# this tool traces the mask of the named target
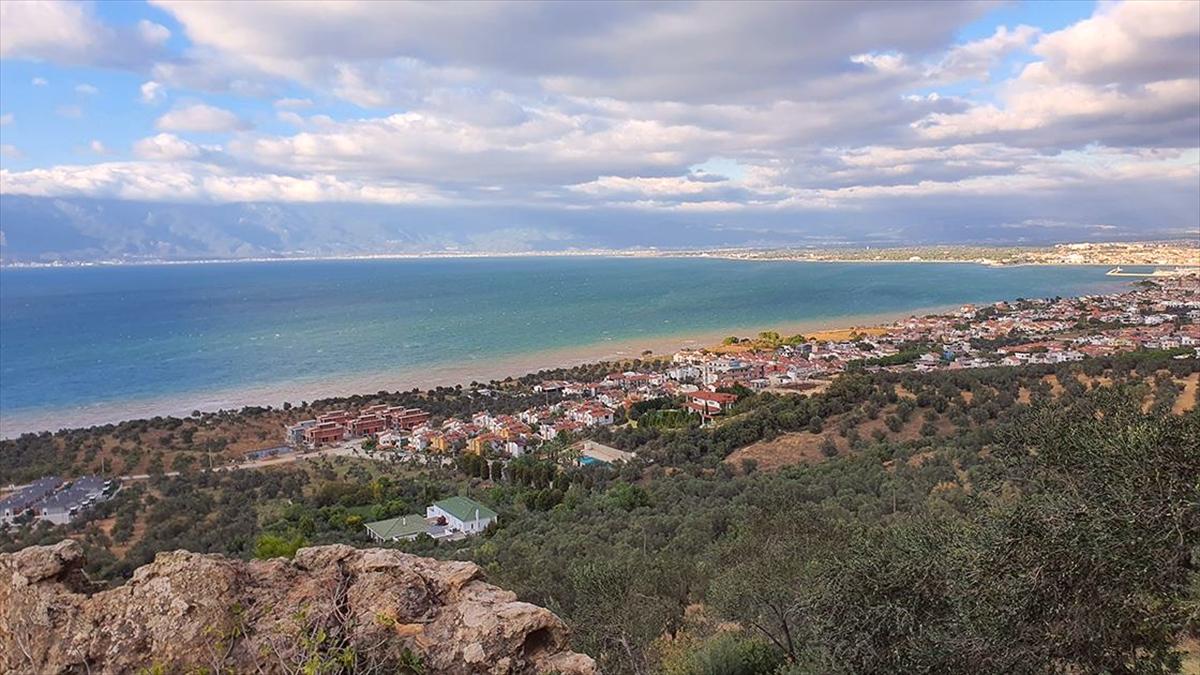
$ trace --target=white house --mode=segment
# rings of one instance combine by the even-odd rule
[[[481,532],[497,519],[497,514],[486,506],[469,498],[459,496],[455,496],[436,502],[426,509],[426,518],[444,518],[448,529],[466,534],[476,534]]]

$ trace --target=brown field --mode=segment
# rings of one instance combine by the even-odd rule
[[[868,327],[854,327],[825,330],[803,334],[807,339],[824,342],[829,341],[845,341],[857,336],[874,336],[886,334],[889,329],[882,327],[870,326]],[[771,344],[753,338],[748,342],[729,345],[721,344],[707,347],[706,351],[718,354],[739,354],[773,348]]]
[[[170,431],[160,428],[148,428],[120,437],[114,432],[88,438],[84,447],[98,447],[93,451],[84,449],[65,461],[78,463],[78,474],[102,472],[108,474],[129,475],[146,473],[155,456],[161,457],[168,471],[176,457],[192,457],[198,463],[208,463],[205,444],[211,441],[220,449],[213,452],[212,459],[215,465],[226,464],[248,452],[281,444],[283,427],[299,418],[299,412],[274,410],[253,416],[238,415],[201,421],[193,418],[185,418],[177,429]],[[66,449],[65,439],[59,437],[54,440],[60,449]],[[185,444],[182,437],[190,431],[192,435],[191,444]],[[94,454],[90,459],[83,459],[89,454]]]
[[[706,348],[707,351],[717,354],[725,355],[732,354],[741,354],[755,351],[758,347],[753,343],[739,343],[728,345],[722,344]]]
[[[827,460],[820,449],[825,434],[812,434],[808,432],[793,432],[782,435],[772,441],[761,441],[735,451],[725,459],[726,463],[739,468],[743,460],[750,459],[757,463],[759,470],[770,471],[797,464],[814,464]],[[839,446],[839,455],[846,452],[846,443],[844,439],[837,439],[843,441]]]
[[[851,335],[864,336],[876,336],[886,334],[888,329],[881,327],[852,327],[843,329],[836,329],[821,331],[804,335],[811,340],[824,341],[843,341],[851,339]]]
[[[1198,401],[1198,384],[1200,384],[1200,373],[1193,373],[1182,381],[1178,380],[1183,386],[1183,390],[1175,402],[1173,409],[1174,414],[1182,414],[1194,409],[1197,405]]]
[[[827,459],[821,451],[821,445],[826,437],[832,438],[839,448],[839,456],[850,453],[849,442],[838,433],[837,425],[842,416],[836,416],[826,421],[820,434],[816,434],[806,431],[789,432],[769,441],[761,441],[739,449],[729,455],[724,461],[736,468],[740,468],[743,459],[753,459],[760,470],[770,471],[793,465],[819,463]],[[884,419],[895,411],[894,406],[889,406],[881,411],[877,419],[865,421],[857,427],[860,437],[869,438],[877,430],[882,430],[890,441],[905,442],[920,438],[920,429],[924,421],[921,413],[914,413],[898,432],[893,433],[885,425]],[[940,435],[951,433],[954,426],[943,415],[936,423]]]
[[[837,427],[841,417],[826,419],[822,432],[818,434],[802,431],[786,433],[769,441],[761,441],[739,449],[730,454],[725,461],[737,469],[745,458],[754,460],[760,470],[770,471],[793,465],[821,463],[827,459],[821,451],[821,445],[826,437],[832,438],[838,446],[840,456],[850,452],[847,441],[839,435]],[[895,411],[895,406],[886,406],[874,420],[867,420],[858,426],[859,436],[870,439],[876,430],[882,430],[888,440],[895,442],[906,442],[920,438],[920,428],[924,423],[923,410],[916,411],[898,432],[893,433],[885,426],[884,419]],[[1200,372],[1177,381],[1183,388],[1173,407],[1173,413],[1181,414],[1195,408],[1200,387]],[[943,414],[935,422],[939,437],[954,433],[954,426]],[[1079,381],[1088,386],[1113,384],[1109,377],[1094,377],[1078,374]],[[1053,396],[1060,396],[1065,391],[1055,375],[1047,375],[1042,379],[1050,388]],[[901,386],[896,386],[896,393],[902,399],[914,400],[915,394]],[[1030,390],[1022,386],[1017,400],[1022,403],[1030,403]],[[969,404],[974,395],[969,391],[959,392]],[[917,455],[909,461],[923,462],[925,458]],[[1144,404],[1148,410],[1153,401],[1148,399]]]
[[[1186,638],[1176,647],[1184,653],[1181,672],[1187,675],[1200,675],[1200,641],[1193,638]]]

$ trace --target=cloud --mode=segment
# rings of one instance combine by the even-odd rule
[[[1037,28],[1025,25],[1021,25],[1012,30],[1002,25],[989,37],[957,46],[950,50],[928,71],[927,76],[935,80],[951,82],[964,79],[988,80],[993,68],[1004,58],[1014,52],[1027,49],[1032,41],[1041,31]]]
[[[1165,204],[1173,228],[1197,205],[1195,151],[1200,133],[1200,3],[1101,3],[1089,18],[1051,32],[1034,25],[995,25],[972,41],[955,38],[994,7],[994,3],[488,3],[483,5],[343,2],[336,12],[305,2],[215,4],[158,0],[180,27],[179,39],[151,24],[127,27],[142,56],[120,67],[139,69],[142,102],[161,105],[168,90],[182,96],[131,149],[138,161],[46,168],[44,174],[9,172],[26,193],[222,203],[242,200],[349,201],[462,208],[543,210],[549,214],[619,212],[633,223],[719,223],[754,236],[861,220],[880,232],[927,225],[931,232],[991,223],[1067,233],[1099,223],[1123,229]],[[269,103],[275,115],[254,129],[235,101],[219,107],[198,101],[199,92],[222,92],[221,102],[252,96],[255,111]],[[219,146],[199,144],[181,135],[232,132]],[[78,12],[100,36],[120,31],[97,23],[86,6]]]
[[[1200,69],[1200,4],[1189,0],[1163,0],[1158,2],[1102,3],[1093,16],[1066,28],[1046,35],[1035,46],[1034,51],[1044,58],[1047,70],[1061,79],[1098,85],[1117,83],[1134,84],[1196,77]]]
[[[145,20],[133,27],[116,27],[105,24],[96,17],[90,4],[44,0],[26,0],[0,3],[0,25],[5,26],[4,39],[0,43],[0,57],[45,61],[68,66],[95,66],[139,69],[148,67],[151,60],[163,54],[164,41],[171,34],[165,27]]]
[[[105,155],[110,154],[110,151],[104,143],[98,139],[94,139],[89,143],[88,147],[91,152],[97,155]]]
[[[288,176],[268,173],[244,174],[210,163],[180,161],[176,162],[111,162],[88,165],[70,165],[23,171],[0,170],[0,183],[4,194],[67,197],[101,197],[149,201],[230,203],[253,202],[295,202],[300,203],[337,201],[386,204],[439,203],[442,198],[429,188],[392,181],[368,183],[344,179],[331,175]]]
[[[173,161],[198,157],[202,151],[199,146],[169,133],[160,133],[155,136],[138,140],[133,146],[134,155],[143,159]]]
[[[980,103],[963,112],[932,114],[914,126],[923,137],[940,142],[959,140],[999,140],[1024,146],[1071,148],[1085,145],[1195,147],[1200,129],[1200,3],[1186,2],[1130,2],[1102,5],[1091,18],[1040,37],[1031,50],[1043,59],[1026,65],[1016,78],[1001,85],[997,103]]]
[[[286,109],[304,109],[312,107],[313,101],[307,98],[282,98],[275,101],[273,105],[277,108]]]
[[[669,171],[705,160],[712,148],[722,144],[726,133],[693,126],[638,119],[600,119],[587,116],[573,116],[554,109],[527,108],[524,120],[505,126],[490,126],[425,112],[410,112],[379,118],[327,123],[291,136],[255,136],[235,139],[229,146],[231,157],[284,172],[344,172],[356,175],[422,180],[437,175],[448,184],[467,185],[503,181],[511,186],[571,182],[589,179],[601,174],[623,174],[656,166]]]
[[[45,78],[39,77],[34,77],[31,81],[32,86],[43,87],[48,86],[49,82]]]
[[[0,126],[6,126],[12,123],[15,118],[13,113],[6,113],[0,116]]]
[[[155,105],[161,102],[165,99],[166,93],[165,87],[160,83],[152,80],[143,83],[140,87],[140,101],[146,104]]]
[[[138,22],[137,27],[137,32],[144,44],[160,46],[167,42],[171,35],[170,30],[159,24],[143,19]]]
[[[176,108],[159,117],[156,123],[156,128],[165,131],[200,132],[208,132],[219,133],[246,129],[250,126],[231,111],[201,103],[196,103]]]
[[[58,116],[70,119],[78,119],[83,117],[83,109],[77,105],[61,105],[56,107],[55,111]]]
[[[89,96],[95,95],[99,93],[99,89],[93,85],[85,83],[74,86],[74,91],[78,94]]]
[[[537,81],[545,89],[564,94],[644,100],[703,102],[760,102],[781,96],[797,100],[808,95],[806,84],[828,77],[854,76],[858,71],[849,56],[874,51],[926,53],[948,44],[962,23],[979,17],[991,4],[980,2],[928,5],[901,3],[690,3],[597,5],[586,3],[490,3],[482,5],[346,2],[333,14],[313,4],[276,2],[227,5],[161,0],[155,3],[175,16],[197,48],[229,64],[267,76],[325,86],[362,105],[380,106],[403,96],[414,78],[460,82],[485,75],[489,79],[519,78]]]
[[[25,156],[17,147],[11,144],[0,144],[0,157],[11,159],[21,159]],[[0,170],[0,174],[2,174],[4,170]]]

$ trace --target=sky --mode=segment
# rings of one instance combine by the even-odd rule
[[[627,244],[685,242],[690,231],[725,232],[727,243],[826,240],[903,241],[952,238],[960,231],[986,241],[1196,236],[1200,213],[1200,2],[763,2],[714,3],[190,2],[179,0],[98,3],[7,1],[0,3],[0,197],[189,205],[370,206],[396,215],[437,213],[437,223],[498,218],[532,248],[559,235],[555,227],[598,228],[620,220]]]

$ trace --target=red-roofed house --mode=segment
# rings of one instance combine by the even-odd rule
[[[726,408],[737,400],[737,395],[719,392],[697,391],[688,395],[687,407],[695,410],[705,416],[720,414]]]

